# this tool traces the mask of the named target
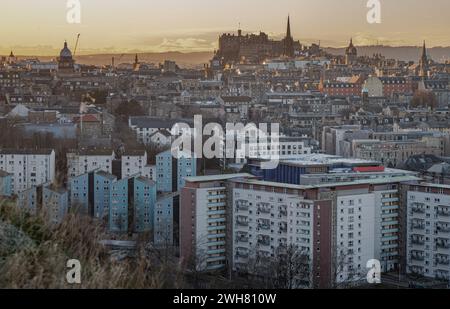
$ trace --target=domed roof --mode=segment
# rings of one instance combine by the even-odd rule
[[[67,42],[64,43],[64,48],[61,50],[60,55],[61,58],[72,58],[72,53],[68,47],[67,44]]]

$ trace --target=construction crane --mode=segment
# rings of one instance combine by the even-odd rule
[[[118,64],[119,62],[123,57],[125,54],[121,54],[119,58],[118,58],[116,63],[116,60],[114,56],[113,55],[112,60],[112,68],[114,69],[117,62]]]
[[[76,42],[73,55],[75,57],[77,51],[79,40],[81,34],[79,33],[78,32]]]

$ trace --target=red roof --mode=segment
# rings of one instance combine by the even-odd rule
[[[371,167],[354,167],[353,171],[354,170],[356,172],[366,173],[371,172],[383,172],[385,171],[385,167],[383,166],[373,166]]]
[[[99,121],[96,116],[95,116],[91,114],[86,114],[88,115],[83,115],[83,119],[82,117],[83,122],[97,122]],[[73,121],[76,123],[80,122],[80,117],[75,117],[74,116]]]

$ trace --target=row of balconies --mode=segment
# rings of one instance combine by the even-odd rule
[[[449,280],[449,273],[448,271],[438,270],[435,275],[435,277],[437,280],[441,280],[445,281]]]
[[[446,258],[436,258],[435,262],[437,266],[438,265],[449,266],[450,264],[450,259]]]
[[[413,213],[421,214],[425,214],[426,211],[425,204],[418,203],[414,203],[412,208],[411,209],[412,213],[415,214]]]
[[[414,225],[414,222],[411,226],[412,229],[415,230],[425,230],[425,224],[415,223]]]
[[[425,257],[423,253],[420,253],[416,251],[413,251],[410,256],[411,260],[416,261],[424,261],[425,259]]]
[[[422,238],[413,238],[411,241],[412,244],[414,245],[418,245],[422,246],[425,245],[425,240]]]
[[[247,243],[249,242],[249,238],[247,234],[246,233],[244,234],[239,234],[239,232],[236,238],[236,241],[239,243]]]
[[[437,213],[438,216],[445,217],[450,217],[450,211],[448,210],[438,210]]]

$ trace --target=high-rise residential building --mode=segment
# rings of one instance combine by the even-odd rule
[[[428,184],[414,184],[406,186],[407,193],[406,214],[407,227],[406,236],[406,273],[413,274],[447,282],[450,280],[450,186],[446,185]]]
[[[229,208],[233,211],[233,228],[231,237],[232,241],[243,237],[241,242],[233,242],[232,264],[236,269],[248,262],[239,253],[261,252],[262,256],[273,258],[276,248],[294,245],[303,253],[309,253],[312,248],[311,275],[311,285],[319,287],[338,285],[346,282],[365,280],[367,262],[373,259],[380,260],[383,273],[397,270],[400,263],[401,236],[400,229],[400,201],[401,183],[420,180],[411,175],[393,177],[379,176],[375,178],[323,184],[301,186],[259,181],[252,179],[233,179],[233,207]]]
[[[108,219],[109,223],[109,229],[111,232],[126,233],[129,229],[128,221],[129,200],[128,191],[129,179],[121,179],[121,180],[112,181],[109,192],[110,196],[109,213]]]
[[[309,267],[309,273],[298,274],[292,283],[294,286],[331,287],[346,283],[364,280],[367,273],[366,264],[373,259],[380,260],[382,271],[387,272],[397,270],[401,261],[401,233],[400,229],[401,183],[419,181],[412,173],[375,173],[368,178],[358,174],[371,174],[370,170],[355,172],[352,180],[336,177],[335,182],[300,185],[262,181],[246,174],[197,177],[188,178],[181,195],[180,222],[181,256],[186,261],[195,261],[195,266],[204,270],[226,269],[237,272],[248,271],[248,266],[260,263],[265,260],[273,262],[284,249],[295,248],[296,254],[304,257],[304,261]]]
[[[12,175],[1,170],[0,171],[0,197],[9,197],[11,196],[13,191],[12,188]]]
[[[154,244],[158,246],[169,247],[173,245],[174,239],[173,235],[174,231],[174,197],[179,193],[163,193],[157,197],[156,205],[154,209],[154,213],[153,217],[154,221],[153,226],[154,240]]]
[[[54,150],[18,150],[0,149],[0,170],[1,170],[12,175],[12,192],[16,194],[34,187],[54,182],[55,176],[55,154]]]
[[[196,176],[197,168],[197,161],[194,155],[183,154],[178,158],[174,158],[170,150],[157,154],[156,159],[156,180],[158,192],[175,192],[180,190],[184,185],[186,177]]]
[[[115,154],[113,150],[107,149],[82,149],[82,150],[67,153],[68,179],[78,176],[95,171],[101,171],[109,173],[112,173],[112,165],[115,158]]]
[[[121,178],[128,178],[134,176],[141,176],[148,177],[147,156],[147,152],[144,150],[140,151],[128,151],[123,154],[121,160]]]
[[[58,188],[51,185],[50,186],[44,187],[42,193],[42,208],[45,214],[48,218],[50,223],[54,224],[58,224],[62,222],[64,218],[67,214],[69,210],[69,194],[67,190],[63,188]]]
[[[229,233],[227,230],[227,182],[229,179],[242,177],[254,177],[248,174],[232,174],[230,175],[220,175],[210,176],[188,177],[184,188],[182,188],[180,198],[180,210],[179,215],[180,219],[180,254],[184,263],[189,264],[200,270],[214,270],[223,269],[226,264],[226,238]]]
[[[157,188],[158,192],[173,192],[173,168],[174,170],[173,161],[174,159],[170,151],[166,151],[161,153],[156,156],[156,176]]]
[[[94,190],[93,194],[94,198],[93,210],[93,216],[100,219],[107,218],[110,212],[111,198],[111,188],[113,183],[117,181],[117,177],[113,175],[103,171],[99,171],[94,174]]]
[[[90,197],[89,193],[92,191],[89,185],[90,183],[90,174],[86,173],[69,179],[69,186],[68,186],[70,194],[70,203],[71,207],[77,209],[83,213],[87,214],[90,213]]]
[[[148,178],[140,177],[136,177],[134,180],[134,193],[133,191],[134,199],[134,231],[138,233],[147,232],[153,229],[154,225],[153,221],[154,219],[157,192],[156,189],[156,183]]]
[[[17,196],[17,206],[18,208],[27,212],[31,214],[36,215],[38,210],[38,189],[37,187],[33,187],[31,188],[18,193]]]

